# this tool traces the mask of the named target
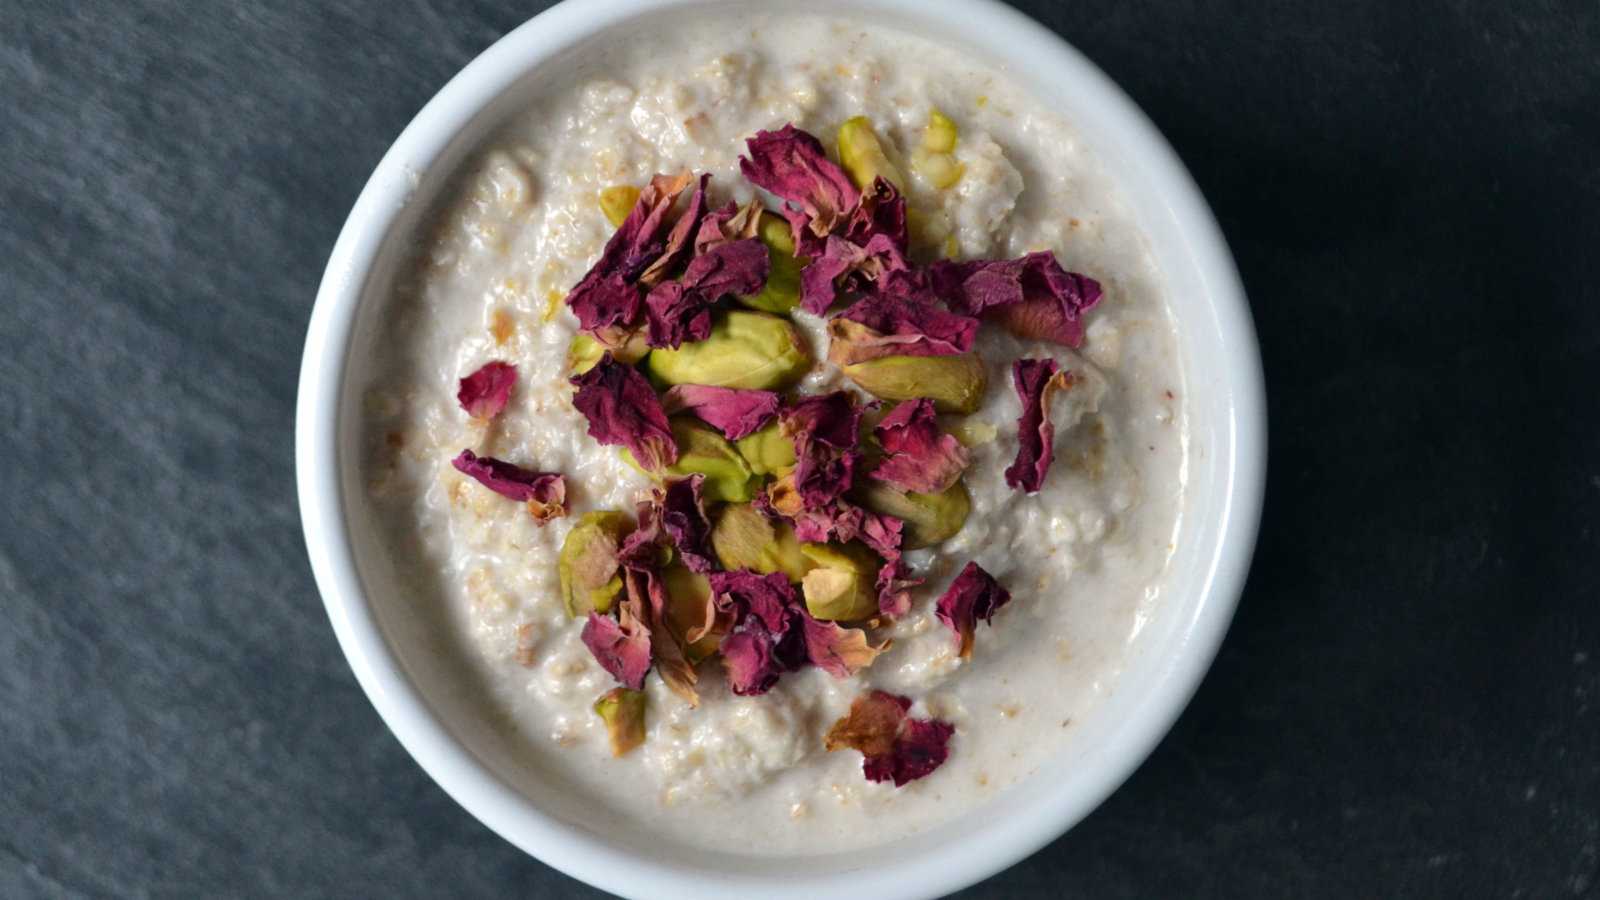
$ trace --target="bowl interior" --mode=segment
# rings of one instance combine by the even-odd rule
[[[361,680],[402,741],[445,788],[503,835],[555,865],[615,891],[663,896],[740,894],[760,885],[764,894],[813,893],[830,880],[859,891],[874,881],[884,897],[954,888],[1024,856],[1088,813],[1143,759],[1188,700],[1227,625],[1253,542],[1261,478],[1259,361],[1242,294],[1211,216],[1164,141],[1112,84],[1074,51],[1010,10],[976,1],[933,10],[903,0],[827,3],[844,14],[894,15],[898,26],[985,59],[1072,120],[1103,166],[1122,186],[1163,273],[1179,331],[1190,424],[1187,504],[1164,590],[1166,606],[1147,624],[1114,691],[1076,726],[1080,731],[1052,768],[1005,792],[969,816],[866,852],[823,856],[753,857],[692,849],[635,828],[625,816],[560,783],[490,707],[443,622],[427,612],[430,587],[394,560],[396,549],[375,524],[360,472],[361,396],[382,350],[378,337],[397,271],[411,249],[417,227],[469,154],[522,107],[542,71],[581,66],[596,42],[624,41],[649,30],[653,17],[682,16],[684,6],[723,8],[725,3],[603,3],[560,7],[510,35],[440,94],[384,160],[346,229],[365,226],[372,240],[371,265],[330,266],[329,282],[351,323],[347,341],[321,348],[337,378],[327,434],[302,426],[301,466],[324,449],[335,463],[342,523],[315,540],[347,540],[355,591],[332,587],[317,549],[312,554],[337,628]],[[936,879],[902,877],[935,857],[945,861]],[[316,315],[328,315],[330,285],[325,284]],[[981,14],[985,28],[966,28]]]

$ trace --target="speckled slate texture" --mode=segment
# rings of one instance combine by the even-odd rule
[[[1094,58],[1142,104],[1188,162],[1224,224],[1253,299],[1270,384],[1272,468],[1261,548],[1235,628],[1194,704],[1147,764],[1075,832],[963,897],[1562,897],[1600,892],[1600,215],[1600,7],[1591,2],[1051,3],[1023,3]],[[0,896],[591,897],[597,894],[521,854],[450,802],[389,736],[340,657],[309,576],[292,491],[292,404],[304,325],[327,252],[365,177],[412,114],[461,64],[544,4],[306,0],[251,4],[10,1],[0,24],[0,684]]]

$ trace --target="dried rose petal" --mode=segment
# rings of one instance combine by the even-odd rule
[[[643,306],[643,294],[636,283],[645,270],[662,255],[665,247],[661,232],[675,200],[692,178],[686,171],[677,176],[656,175],[642,191],[632,211],[608,241],[600,257],[569,294],[566,301],[579,320],[581,330],[591,333],[608,326],[630,327],[635,323]]]
[[[664,509],[660,490],[656,491],[648,498],[636,504],[637,525],[623,541],[618,552],[618,564],[630,569],[644,571],[654,571],[669,563],[672,555],[670,536],[666,532],[662,522]]]
[[[900,549],[903,538],[904,523],[896,517],[878,513],[863,509],[857,536],[864,543],[886,560],[895,560],[900,558],[901,553]]]
[[[494,418],[505,408],[517,379],[517,370],[514,365],[493,360],[459,381],[457,398],[462,408],[472,417],[486,420]]]
[[[819,236],[829,233],[857,204],[860,194],[843,170],[828,159],[821,144],[815,137],[788,124],[778,132],[761,131],[747,141],[748,156],[740,159],[740,171],[749,182],[798,207],[807,215],[810,229]]]
[[[803,509],[792,515],[797,540],[808,543],[845,542],[859,535],[864,514],[863,510],[841,499],[837,499],[824,506],[812,509]]]
[[[561,474],[537,472],[491,457],[479,457],[469,449],[464,449],[453,461],[454,467],[496,493],[509,499],[526,502],[534,516],[541,524],[549,519],[564,516],[567,510],[564,478]]]
[[[910,589],[923,584],[923,579],[912,576],[909,568],[901,558],[895,558],[886,562],[879,570],[876,581],[880,615],[890,619],[900,618],[910,611]]]
[[[902,254],[906,251],[909,233],[905,199],[890,182],[878,176],[870,190],[861,194],[856,205],[843,220],[830,229],[833,234],[855,247],[865,247],[874,236],[882,234]],[[802,210],[786,209],[782,212],[790,225],[795,240],[797,256],[818,258],[824,254],[827,232],[814,231],[811,217]]]
[[[651,347],[677,348],[685,341],[703,340],[710,334],[712,307],[725,294],[749,295],[759,292],[765,283],[771,263],[764,244],[754,238],[715,245],[690,262],[681,280],[660,283],[652,290],[646,301],[649,325],[648,342]]]
[[[841,293],[867,291],[892,272],[909,270],[909,265],[903,253],[888,235],[875,235],[862,246],[837,236],[829,236],[820,254],[801,273],[801,308],[816,315],[824,315]]]
[[[681,384],[670,387],[662,398],[663,408],[669,416],[686,410],[721,431],[728,440],[735,440],[747,436],[765,425],[776,415],[781,404],[781,396],[771,391],[739,389],[708,385]]]
[[[649,645],[655,669],[667,686],[693,706],[698,706],[697,675],[692,664],[688,660],[686,645],[668,624],[669,601],[661,574],[654,569],[630,568],[624,571],[624,580],[629,596],[619,611],[625,621],[631,610],[636,612],[645,632],[650,636]]]
[[[870,476],[905,491],[921,493],[943,492],[958,480],[970,461],[970,453],[957,439],[939,428],[933,402],[927,399],[902,401],[875,427],[875,434],[886,455]]]
[[[855,303],[829,322],[830,342],[829,359],[837,365],[844,366],[886,356],[933,356],[954,355],[971,351],[979,323],[975,318],[949,312],[931,303],[873,295]]]
[[[954,732],[953,726],[940,720],[906,719],[889,755],[863,758],[863,772],[867,780],[877,782],[892,781],[896,788],[930,774],[948,759],[948,743]]]
[[[909,698],[874,689],[857,697],[852,703],[849,713],[834,724],[824,737],[824,748],[830,752],[842,749],[854,749],[869,757],[889,755],[912,702]]]
[[[755,200],[742,207],[730,200],[725,206],[709,213],[702,219],[694,241],[695,253],[700,254],[716,246],[733,241],[754,238],[758,235],[762,208]]]
[[[799,668],[807,659],[800,610],[792,587],[782,573],[760,576],[748,571],[714,572],[709,575],[713,598],[720,608],[731,614],[732,625],[719,646],[731,691],[740,695],[758,695],[770,690],[782,673]]]
[[[648,326],[647,345],[653,348],[658,347],[675,349],[685,342],[705,340],[711,332],[713,299],[679,281],[667,281],[654,286],[646,300]]]
[[[693,474],[686,478],[668,480],[664,491],[660,517],[661,527],[671,538],[683,562],[692,572],[705,573],[714,567],[714,557],[709,545],[711,525],[706,513],[702,496],[703,474]]]
[[[683,280],[685,284],[705,294],[714,301],[725,295],[751,295],[760,292],[765,284],[770,265],[770,258],[765,245],[757,238],[748,238],[715,245],[693,259],[687,268]]]
[[[1050,402],[1056,391],[1070,387],[1073,378],[1069,372],[1061,370],[1053,359],[1021,359],[1013,363],[1013,383],[1023,405],[1018,420],[1018,450],[1014,463],[1004,471],[1007,486],[1033,494],[1040,489],[1053,459],[1054,428],[1049,416]]]
[[[619,274],[597,274],[590,272],[569,292],[566,302],[579,320],[580,330],[591,334],[606,329],[624,331],[629,330],[638,317],[643,305],[644,297],[639,288]]]
[[[871,189],[862,194],[843,231],[844,238],[864,247],[875,235],[885,235],[901,253],[907,249],[909,235],[906,200],[892,184],[880,176],[875,179]]]
[[[1075,348],[1082,345],[1084,330],[1082,318],[1102,297],[1102,287],[1094,279],[1064,270],[1052,252],[1044,251],[1009,260],[943,261],[930,266],[929,275],[936,291],[956,310],[990,319],[1023,338],[1051,341]]]
[[[588,420],[588,434],[602,444],[626,446],[641,467],[654,471],[677,461],[678,451],[659,399],[643,375],[634,368],[615,361],[608,351],[592,369],[568,380],[577,387],[572,403]]]
[[[711,174],[702,174],[685,211],[678,219],[668,236],[661,254],[639,275],[639,282],[647,287],[657,283],[667,276],[693,252],[692,240],[697,233],[707,208],[705,189]]]
[[[694,178],[688,171],[674,176],[656,174],[641,192],[634,208],[603,249],[600,259],[590,272],[599,271],[605,274],[619,274],[628,282],[637,281],[647,268],[661,256],[666,246],[661,233],[676,199]]]
[[[948,758],[948,742],[954,732],[953,726],[939,720],[911,719],[906,715],[912,703],[908,698],[876,690],[857,697],[847,715],[836,722],[824,738],[825,750],[855,749],[863,754],[863,773],[870,782],[892,781],[897,787],[932,773]]]
[[[599,664],[620,683],[633,690],[642,689],[644,678],[651,666],[651,644],[649,632],[638,619],[637,604],[630,600],[621,604],[620,620],[590,612],[580,638]]]
[[[862,410],[855,405],[854,395],[843,390],[824,395],[806,396],[782,412],[782,429],[795,445],[797,463],[793,475],[793,485],[805,510],[826,507],[849,489],[853,481],[853,470],[861,455],[856,449],[859,438],[859,426]]]
[[[875,647],[868,642],[865,631],[859,628],[846,628],[830,621],[820,621],[802,612],[803,631],[808,658],[812,664],[838,678],[850,677],[873,663],[876,657],[890,646],[889,640]]]
[[[969,562],[936,603],[936,615],[957,636],[961,658],[971,656],[975,628],[979,620],[990,621],[995,612],[1009,601],[1010,595],[996,580],[974,562]]]
[[[797,440],[802,435],[807,439],[835,449],[853,449],[859,441],[859,426],[863,409],[856,407],[854,395],[847,391],[837,391],[823,395],[810,395],[799,398],[783,412],[784,430]]]

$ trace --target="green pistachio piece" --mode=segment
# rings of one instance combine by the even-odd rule
[[[867,190],[877,176],[882,176],[898,189],[904,187],[904,178],[888,158],[870,120],[864,116],[856,116],[846,121],[840,126],[837,136],[838,150],[841,164],[858,188]]]
[[[575,375],[584,373],[595,366],[609,349],[615,359],[628,365],[635,364],[650,352],[643,329],[630,334],[616,347],[607,346],[588,333],[577,333],[569,345],[566,361],[569,372]]]
[[[598,698],[592,708],[603,721],[606,727],[613,757],[621,757],[642,744],[645,738],[646,693],[621,687],[617,687]]]
[[[662,577],[668,600],[666,615],[668,625],[676,634],[686,636],[705,629],[710,598],[710,585],[706,576],[692,572],[681,563],[674,563],[663,570]],[[688,662],[695,665],[716,652],[722,635],[708,631],[686,647]]]
[[[614,226],[619,226],[624,222],[636,203],[641,191],[638,187],[631,185],[617,185],[602,189],[598,195],[598,203],[607,220]]]
[[[593,611],[604,613],[608,611],[623,585],[617,562],[617,554],[622,540],[632,528],[632,519],[617,511],[598,511],[584,514],[567,534],[558,558],[558,569],[564,605],[569,616],[576,618]]]
[[[995,425],[982,421],[969,421],[964,421],[950,432],[964,445],[970,448],[979,446],[993,442],[999,433]]]
[[[946,356],[892,356],[868,360],[843,367],[843,372],[859,386],[880,399],[899,401],[920,398],[931,398],[939,412],[968,414],[975,411],[981,403],[986,383],[985,369],[975,353]]]
[[[958,141],[959,130],[955,122],[938,109],[930,109],[929,122],[922,133],[922,147],[931,153],[950,153],[954,151]]]
[[[658,348],[646,357],[646,369],[660,384],[698,384],[747,389],[780,390],[799,380],[811,367],[812,359],[799,333],[787,319],[755,311],[732,309],[718,313],[707,340],[685,343],[676,349]]]
[[[749,465],[735,447],[713,428],[689,416],[678,416],[670,419],[669,424],[679,451],[678,460],[658,473],[649,473],[641,467],[626,448],[618,451],[627,464],[657,479],[673,476],[682,477],[696,473],[704,475],[703,496],[707,501],[742,502],[752,500],[763,479],[753,473]]]
[[[767,247],[770,265],[768,277],[762,290],[753,296],[737,296],[738,301],[748,307],[785,316],[799,306],[801,270],[808,261],[795,257],[795,247],[789,223],[775,214],[763,212],[760,217],[757,235]]]
[[[958,129],[954,122],[936,108],[931,110],[928,124],[923,131],[921,145],[911,152],[911,168],[937,188],[944,189],[954,186],[964,174],[964,166],[952,155],[958,140]]]
[[[933,153],[919,148],[911,154],[911,167],[921,176],[938,189],[948,189],[958,183],[964,174],[964,166],[950,153]]]
[[[778,423],[774,421],[752,433],[735,441],[736,448],[748,463],[752,471],[759,475],[778,475],[793,467],[797,461],[792,440],[781,432]]]
[[[747,569],[763,574],[782,572],[791,582],[800,583],[812,564],[789,525],[771,521],[752,505],[745,503],[725,505],[717,518],[710,536],[711,545],[724,569],[730,570]]]
[[[882,562],[870,549],[857,541],[842,545],[828,544],[802,544],[801,553],[815,566],[806,572],[801,582],[808,613],[818,620],[857,621],[875,616],[879,610],[875,578]]]
[[[962,482],[958,481],[942,492],[930,494],[900,491],[884,483],[868,479],[853,492],[854,498],[864,507],[873,512],[898,518],[904,523],[902,549],[910,550],[933,546],[953,536],[961,530],[971,510],[970,496]]]

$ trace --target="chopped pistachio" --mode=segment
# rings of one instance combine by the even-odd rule
[[[975,411],[981,403],[986,383],[985,369],[975,353],[946,356],[892,356],[868,360],[843,367],[843,372],[859,386],[880,399],[901,400],[924,398],[932,399],[940,412],[968,414]]]
[[[964,167],[953,155],[958,139],[958,129],[954,122],[936,108],[931,110],[928,124],[924,129],[920,146],[912,151],[911,164],[914,171],[937,188],[944,189],[954,186],[964,174]]]
[[[622,540],[632,528],[632,521],[624,513],[613,511],[598,511],[584,514],[567,534],[558,558],[558,569],[564,605],[569,616],[576,618],[593,611],[603,613],[608,611],[623,585],[617,562],[617,554]]]
[[[953,153],[958,140],[958,129],[954,122],[937,109],[930,111],[929,124],[924,128],[920,145],[911,151],[911,168],[923,179],[940,189],[946,189],[955,185],[964,174],[964,166],[957,161]]]
[[[801,553],[815,566],[805,573],[801,583],[808,612],[816,619],[838,621],[856,621],[873,617],[879,609],[875,578],[882,562],[869,548],[857,542],[842,545],[828,544],[802,544]]]
[[[621,757],[642,744],[645,738],[646,693],[622,687],[617,687],[598,698],[592,708],[603,721],[606,727],[613,757]]]
[[[985,421],[963,421],[950,432],[964,445],[970,448],[990,443],[994,441],[998,433],[997,427]]]
[[[839,128],[837,140],[841,164],[858,188],[865,190],[869,188],[876,177],[881,176],[898,189],[904,186],[904,178],[888,158],[870,120],[864,116],[856,116],[843,123]]]
[[[792,440],[782,433],[778,422],[774,421],[752,433],[735,441],[735,447],[748,463],[752,471],[759,475],[779,475],[793,467],[797,461]]]
[[[955,123],[938,108],[932,108],[930,112],[928,123],[924,130],[922,138],[922,146],[930,152],[941,153],[950,153],[954,151],[959,137],[959,130]]]
[[[619,347],[608,347],[589,334],[581,332],[576,334],[569,345],[566,361],[569,372],[574,375],[582,374],[598,363],[608,349],[617,361],[630,365],[635,364],[650,352],[644,332],[640,330],[629,335]]]
[[[807,261],[795,257],[795,247],[789,223],[775,214],[763,212],[760,217],[757,235],[767,247],[769,259],[769,272],[762,290],[753,296],[737,296],[740,303],[750,308],[781,315],[789,314],[799,305],[801,271]]]
[[[690,416],[675,416],[668,421],[680,455],[676,462],[653,473],[643,469],[627,449],[619,449],[619,454],[627,464],[654,478],[681,477],[697,473],[706,476],[702,488],[704,499],[709,502],[746,502],[754,497],[762,479],[753,473],[749,465],[732,444],[713,428]]]
[[[955,240],[954,227],[949,215],[943,209],[919,210],[915,207],[910,207],[907,212],[908,229],[913,248],[918,253],[932,256],[941,254],[953,258],[960,246],[952,248],[952,244]]]
[[[933,153],[919,149],[912,153],[911,161],[912,169],[938,189],[947,189],[958,183],[964,174],[964,165],[957,161],[951,153]]]
[[[727,570],[748,569],[764,575],[781,571],[791,582],[799,583],[813,564],[805,554],[791,527],[784,523],[771,521],[751,504],[728,504],[723,508],[712,529],[710,540],[719,562]]]
[[[614,226],[619,226],[624,222],[636,203],[641,192],[639,187],[631,185],[617,185],[602,189],[598,195],[598,203],[607,220]]]
[[[812,359],[799,333],[787,319],[761,312],[733,309],[720,312],[714,320],[711,333],[705,340],[686,342],[676,349],[658,348],[646,357],[646,369],[658,382],[666,384],[697,384],[746,389],[781,390],[799,380],[811,367]]]
[[[854,495],[863,507],[873,512],[898,518],[903,522],[902,548],[908,550],[919,549],[937,544],[953,536],[961,530],[970,512],[971,499],[963,483],[958,481],[942,492],[930,494],[900,491],[882,482],[870,480],[858,487]]]

